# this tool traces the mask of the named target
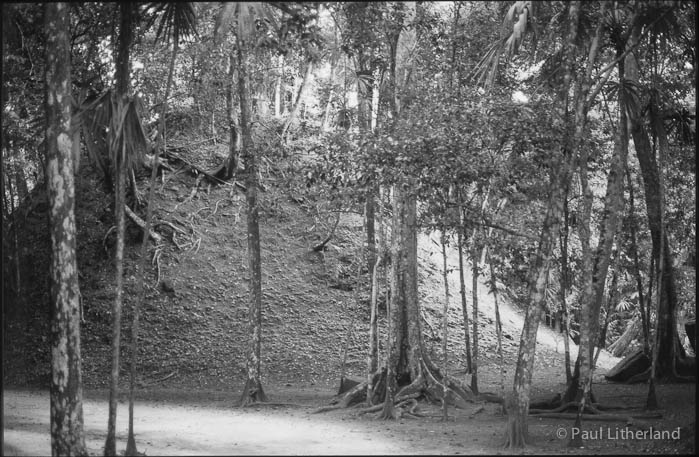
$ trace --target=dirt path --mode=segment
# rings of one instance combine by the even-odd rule
[[[225,402],[208,402],[204,405],[189,402],[180,404],[170,401],[141,401],[135,405],[135,425],[139,450],[149,455],[221,455],[244,454],[267,455],[293,454],[399,454],[488,453],[491,444],[488,439],[473,442],[465,448],[464,439],[457,439],[456,424],[444,424],[429,418],[420,421],[408,420],[393,422],[376,421],[342,412],[321,414],[309,414],[316,406],[298,407],[267,406],[258,408],[239,409],[227,406]],[[49,397],[46,391],[4,391],[4,432],[3,455],[50,455],[49,422]],[[84,403],[86,442],[90,454],[101,455],[106,434],[107,400],[87,399]],[[127,425],[127,403],[119,403],[117,426],[118,451],[125,449]],[[492,438],[500,430],[494,424],[490,424]]]
[[[139,400],[135,407],[135,428],[139,451],[149,455],[371,455],[456,454],[478,455],[487,454],[513,454],[501,448],[506,421],[495,403],[469,404],[466,409],[450,410],[450,420],[445,423],[437,406],[420,403],[419,412],[426,416],[418,419],[378,420],[369,415],[359,415],[356,408],[311,415],[316,406],[327,404],[333,392],[324,389],[292,390],[269,390],[275,401],[298,404],[302,406],[267,406],[242,409],[231,406],[237,394],[230,392],[161,390],[140,393],[149,400]],[[662,405],[663,419],[613,422],[590,421],[583,424],[583,429],[591,433],[602,429],[616,433],[617,437],[590,438],[581,449],[568,449],[566,433],[572,432],[572,421],[531,417],[529,422],[530,446],[516,454],[624,454],[637,455],[649,453],[675,454],[692,453],[694,448],[695,386],[691,384],[659,385],[658,392]],[[3,455],[50,455],[49,426],[49,397],[46,391],[5,390],[3,402],[4,430]],[[84,406],[86,442],[90,455],[101,455],[106,433],[107,399],[105,392],[87,391]],[[642,407],[646,389],[644,385],[598,384],[595,390],[603,402]],[[620,431],[652,430],[678,431],[678,437],[658,439],[619,438]],[[117,425],[118,452],[123,452],[126,446],[127,404],[120,401]]]

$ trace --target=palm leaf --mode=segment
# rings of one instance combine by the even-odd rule
[[[194,3],[190,2],[153,2],[148,4],[147,9],[153,12],[147,24],[147,28],[151,28],[160,16],[160,20],[156,34],[156,43],[163,37],[166,41],[167,46],[171,38],[176,41],[198,36],[196,21],[196,12]]]

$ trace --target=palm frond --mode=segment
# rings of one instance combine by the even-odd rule
[[[198,36],[195,6],[193,2],[152,2],[146,7],[153,12],[147,24],[147,28],[151,28],[160,16],[160,20],[156,34],[156,43],[161,39],[165,38],[167,46],[171,39],[177,41]]]
[[[271,28],[274,33],[279,29],[277,20],[268,5],[264,3],[252,2],[226,2],[218,14],[215,23],[214,36],[217,41],[221,40],[228,32],[232,24],[236,24],[237,32],[245,41],[252,36],[257,28],[258,23],[264,23]]]
[[[535,36],[534,41],[536,43],[536,29],[534,26],[533,5],[531,1],[520,1],[514,3],[509,9],[503,21],[501,32],[501,38],[494,43],[488,50],[481,60],[477,63],[469,77],[470,80],[475,80],[478,85],[483,85],[489,87],[493,85],[499,66],[501,57],[504,53],[507,60],[517,53],[526,35],[531,32]]]
[[[532,24],[531,19],[531,14],[532,2],[528,1],[517,1],[510,8],[505,18],[504,24],[513,23],[511,32],[505,41],[505,49],[509,58],[516,54],[526,34],[529,29],[536,30],[529,27]]]

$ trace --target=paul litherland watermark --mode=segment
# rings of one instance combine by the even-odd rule
[[[641,430],[632,429],[628,427],[605,427],[601,426],[596,429],[584,429],[573,427],[569,430],[564,427],[558,427],[556,433],[558,439],[564,439],[568,438],[573,439],[579,438],[584,441],[607,440],[680,440],[680,427],[669,430],[665,430],[657,429],[651,426],[649,429]]]

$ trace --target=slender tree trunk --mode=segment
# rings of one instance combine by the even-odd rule
[[[378,341],[378,306],[377,302],[378,298],[378,272],[382,257],[378,254],[371,270],[371,303],[369,333],[369,348],[367,364],[367,403],[370,407],[373,403],[374,389],[373,380],[374,376],[378,369],[378,354],[379,350]],[[379,252],[382,249],[379,243]],[[381,243],[382,238],[378,239]]]
[[[525,445],[528,435],[527,417],[529,409],[531,382],[535,357],[536,339],[540,318],[545,307],[545,291],[553,256],[554,237],[558,232],[558,224],[563,212],[563,199],[562,190],[568,181],[575,156],[573,150],[567,149],[564,145],[561,149],[562,156],[559,163],[554,167],[549,188],[549,199],[536,255],[529,274],[529,297],[520,344],[513,391],[506,399],[505,406],[508,417],[508,424],[506,432],[505,446],[511,448],[520,448]],[[565,127],[567,101],[572,75],[572,65],[576,49],[580,8],[580,1],[568,3],[567,32],[563,46],[563,61],[561,70],[563,81],[559,91],[558,110],[558,122]]]
[[[166,151],[166,124],[165,120],[168,110],[168,105],[174,74],[175,65],[179,48],[179,38],[177,35],[174,39],[165,92],[158,123],[158,144],[154,154],[149,186],[149,191],[146,211],[145,226],[139,256],[139,275],[137,284],[138,298],[134,306],[131,334],[129,378],[129,424],[126,453],[127,456],[138,456],[134,430],[134,400],[135,380],[137,369],[138,341],[140,318],[140,310],[145,300],[145,289],[144,285],[147,254],[147,247],[151,224],[154,192],[159,164],[159,154]]]
[[[463,251],[463,237],[462,233],[463,227],[463,217],[461,220],[460,228],[457,233],[458,239],[459,269],[460,290],[463,318],[463,323],[465,339],[466,374],[472,373],[471,344],[470,340],[469,321],[467,306],[464,272]]]
[[[107,434],[105,442],[104,454],[107,456],[116,455],[116,426],[118,387],[120,359],[121,318],[123,303],[123,263],[125,231],[125,218],[126,166],[126,143],[122,137],[120,143],[121,152],[112,151],[111,157],[116,157],[115,164],[116,183],[115,196],[115,218],[117,226],[117,237],[115,259],[116,281],[116,294],[112,312],[111,370]],[[133,34],[134,8],[132,2],[120,3],[120,13],[121,17],[116,70],[116,105],[121,106],[124,102],[129,90],[130,66],[130,47]],[[109,132],[115,136],[119,132]]]
[[[70,128],[71,117],[69,21],[69,7],[67,3],[49,3],[45,5],[46,31],[46,111],[47,115],[46,134],[46,184],[50,209],[49,218],[52,252],[50,267],[51,286],[50,295],[52,310],[51,333],[51,378],[50,401],[51,449],[53,455],[87,455],[85,444],[83,423],[79,297],[79,285],[76,254],[75,198],[73,161],[71,149]]]
[[[229,141],[229,154],[225,166],[225,172],[222,179],[229,180],[238,172],[241,144],[240,131],[240,127],[234,107],[235,79],[235,51],[232,51],[229,59],[227,97],[227,117],[229,125],[230,136]]]
[[[626,168],[626,175],[629,192],[629,212],[631,247],[631,254],[633,258],[633,271],[636,282],[643,335],[644,353],[650,356],[649,333],[649,314],[644,297],[643,288],[643,282],[640,271],[640,265],[636,237],[636,232],[637,228],[636,223],[634,192],[633,185],[628,165]]]
[[[290,114],[283,127],[281,134],[282,139],[286,142],[290,128],[297,118],[300,110],[301,104],[304,98],[304,92],[312,75],[313,63],[309,58],[306,65],[306,70],[300,87]]]
[[[282,84],[284,69],[284,56],[279,54],[278,59],[278,75],[276,79],[274,97],[274,114],[275,118],[280,119],[282,114],[282,107],[283,109],[282,100],[283,95],[282,92]]]
[[[499,365],[500,371],[501,393],[504,399],[505,393],[504,362],[504,358],[502,348],[502,330],[498,298],[497,285],[492,260],[488,253],[488,261],[490,273],[490,279],[492,286],[492,290],[494,301],[495,315],[497,342],[497,352],[500,363]]]
[[[445,378],[448,374],[448,321],[449,299],[448,267],[447,263],[446,242],[446,235],[443,227],[442,229],[441,240],[443,263],[443,276],[445,292],[445,298],[443,310],[443,343],[442,347],[443,357],[443,375]],[[442,400],[443,412],[443,420],[448,421],[447,382],[442,383],[443,389],[443,396]]]
[[[330,83],[330,88],[327,101],[325,107],[321,125],[321,131],[325,132],[329,130],[329,126],[330,114],[332,103],[334,95],[334,83],[337,63],[337,59],[335,59],[330,62],[331,66],[329,79]]]
[[[116,455],[116,427],[118,384],[120,365],[121,318],[123,303],[123,263],[125,220],[125,194],[126,180],[123,161],[119,160],[116,165],[116,191],[115,218],[117,222],[117,238],[115,259],[116,267],[116,295],[112,311],[111,368],[108,423],[106,443],[104,452],[105,456]]]
[[[472,375],[470,389],[476,394],[478,394],[478,380],[477,376],[478,368],[479,343],[478,318],[478,309],[479,305],[478,294],[478,280],[479,272],[478,249],[476,245],[478,228],[474,228],[473,240],[471,248],[472,252],[472,297],[473,319],[473,337],[472,358],[471,371]]]
[[[376,130],[378,123],[379,102],[380,96],[380,71],[377,67],[373,70],[372,85],[371,112],[370,127],[370,131],[373,132]]]
[[[569,287],[568,247],[569,227],[568,198],[568,185],[564,188],[563,215],[564,224],[560,237],[561,264],[560,285],[560,304],[562,312],[562,319],[564,322],[564,334],[565,362],[566,382],[568,386],[572,381],[571,363],[570,352],[570,328],[571,316],[570,318],[567,302],[567,295]]]
[[[260,365],[262,318],[261,267],[259,222],[259,209],[257,193],[258,181],[257,159],[252,137],[249,91],[249,78],[247,70],[247,46],[238,29],[237,43],[238,69],[238,89],[239,93],[241,126],[246,178],[247,222],[248,238],[248,272],[250,276],[249,289],[249,326],[250,344],[246,359],[247,377],[240,402],[241,406],[256,402],[266,402],[267,398],[262,387]]]

